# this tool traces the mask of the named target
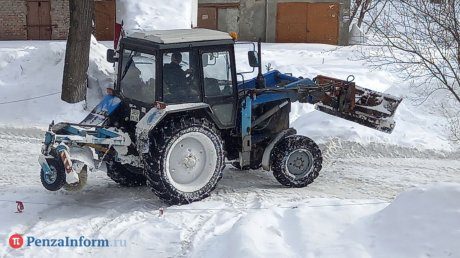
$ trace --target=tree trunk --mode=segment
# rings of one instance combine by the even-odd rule
[[[367,12],[372,1],[373,0],[365,0],[362,4],[361,11],[360,9],[360,14],[358,18],[357,26],[360,28],[362,28],[362,24],[364,20],[365,15]]]
[[[89,56],[92,28],[92,21],[94,10],[94,4],[93,0],[69,0],[70,18],[70,24],[66,50],[61,99],[69,103],[76,103],[84,100],[86,96],[87,80],[87,71],[89,64]]]

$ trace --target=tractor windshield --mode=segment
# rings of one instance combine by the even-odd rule
[[[155,56],[150,54],[143,53],[132,50],[125,50],[123,54],[121,81],[121,92],[123,96],[129,98],[146,103],[150,103],[154,102],[155,98]]]

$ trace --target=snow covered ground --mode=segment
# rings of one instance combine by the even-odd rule
[[[102,171],[90,174],[87,187],[80,193],[48,192],[40,185],[38,157],[44,129],[50,121],[79,121],[86,113],[82,104],[69,105],[59,101],[59,94],[22,102],[5,104],[1,103],[58,92],[61,84],[65,42],[0,42],[0,123],[0,219],[0,256],[41,257],[113,256],[200,257],[459,257],[460,250],[455,240],[460,238],[460,153],[455,146],[447,141],[445,122],[436,109],[437,99],[430,99],[422,106],[415,106],[405,99],[396,113],[396,128],[393,134],[388,135],[313,110],[313,106],[294,104],[291,116],[295,129],[321,143],[324,159],[323,169],[316,182],[304,189],[291,189],[280,186],[269,172],[257,171],[238,171],[229,166],[225,170],[223,179],[210,198],[200,202],[178,207],[167,207],[146,188],[124,188],[109,180]],[[336,48],[331,46],[312,44],[265,44],[263,59],[274,68],[297,76],[312,77],[320,74],[341,78],[354,74],[358,85],[400,96],[409,96],[413,93],[405,83],[386,71],[372,71],[360,61],[353,61],[355,47]],[[14,250],[7,245],[9,236],[15,232],[38,238],[80,237],[116,240],[126,240],[126,246],[105,248],[29,247]],[[89,106],[93,105],[111,82],[112,66],[104,61],[105,47],[93,41],[91,58]],[[245,48],[238,47],[239,70],[247,69]],[[23,213],[16,213],[16,201],[24,201],[25,209]],[[159,216],[160,207],[166,208],[163,216]]]
[[[220,184],[210,198],[200,202],[178,207],[166,207],[147,188],[124,188],[109,180],[102,172],[91,174],[86,188],[80,193],[48,192],[40,185],[36,155],[39,151],[41,132],[37,130],[4,128],[0,132],[0,151],[2,159],[0,186],[0,216],[2,220],[0,227],[0,256],[51,257],[106,256],[112,253],[114,257],[131,256],[175,257],[179,256],[198,257],[455,257],[460,254],[459,247],[454,239],[458,239],[460,230],[460,176],[460,162],[457,155],[445,156],[426,151],[420,152],[403,148],[390,148],[394,153],[376,146],[368,147],[349,142],[331,142],[321,146],[327,158],[321,175],[313,185],[303,189],[282,188],[269,173],[258,171],[242,172],[228,167]],[[67,236],[127,241],[126,247],[92,248],[24,247],[16,251],[5,245],[8,237],[15,232],[39,238],[63,238]],[[422,186],[435,182],[456,182],[431,186],[426,190],[416,189],[395,197],[401,192],[416,186]],[[25,201],[25,213],[17,214],[15,200]],[[159,217],[159,207],[166,208],[163,216]]]

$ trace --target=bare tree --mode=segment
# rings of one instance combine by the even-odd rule
[[[89,57],[92,28],[92,21],[94,10],[94,4],[93,0],[69,0],[70,18],[69,36],[67,42],[65,60],[63,79],[61,99],[67,102],[72,103],[83,101],[86,97],[87,77],[87,71],[89,63]]]
[[[357,25],[361,28],[366,16],[367,15],[371,12],[377,8],[382,9],[383,9],[388,1],[389,0],[354,0],[351,7],[350,14],[350,20],[353,21],[356,17],[357,19]]]
[[[447,128],[450,132],[450,140],[454,142],[460,143],[460,110],[453,110],[449,108],[447,108],[443,105],[441,105],[444,117],[445,117],[448,123],[448,128]]]
[[[436,92],[447,92],[449,97],[438,101],[455,108],[460,102],[460,20],[460,1],[452,0],[437,1],[438,3],[425,0],[401,0],[399,1],[389,1],[388,5],[383,12],[370,28],[366,44],[373,47],[364,52],[366,59],[376,66],[388,65],[394,69],[397,74],[412,82],[413,87],[417,87],[420,94],[419,103],[422,103]],[[451,115],[449,121],[452,127],[451,131],[459,137],[460,127],[458,118]]]

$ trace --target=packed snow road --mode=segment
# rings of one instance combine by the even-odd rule
[[[324,158],[323,168],[317,180],[311,185],[303,189],[292,189],[283,187],[273,178],[271,173],[260,170],[240,171],[228,165],[224,172],[224,176],[217,189],[209,200],[227,200],[231,201],[244,200],[248,196],[255,196],[262,199],[285,198],[296,200],[308,197],[335,198],[383,199],[388,200],[393,199],[395,195],[409,187],[436,182],[460,182],[460,166],[459,153],[454,153],[425,150],[418,150],[396,146],[373,143],[366,145],[350,142],[343,142],[337,139],[333,139],[325,144],[320,145]],[[29,191],[33,190],[45,196],[52,194],[43,189],[40,182],[39,173],[40,168],[37,161],[40,150],[43,133],[40,129],[30,128],[5,128],[0,128],[0,155],[3,161],[0,167],[3,172],[0,178],[0,187],[5,190],[12,188],[16,189],[24,188]],[[107,177],[103,171],[98,171],[91,174],[84,194],[89,194],[93,191],[106,188],[117,189],[122,194],[127,188],[119,187]],[[139,188],[133,192],[145,192],[149,203],[155,203],[163,205],[147,188]],[[73,193],[74,197],[79,193]]]
[[[203,256],[215,257],[226,254],[228,248],[235,247],[234,255],[256,256],[275,255],[296,257],[312,255],[332,256],[346,252],[351,257],[362,254],[355,248],[348,249],[343,243],[324,246],[325,240],[330,239],[331,243],[345,231],[345,226],[350,221],[340,222],[345,218],[362,217],[382,209],[399,193],[411,187],[436,182],[460,182],[460,163],[457,153],[422,151],[394,146],[373,144],[365,146],[355,143],[332,140],[322,145],[324,164],[321,174],[313,184],[304,189],[291,189],[280,186],[270,173],[259,171],[238,171],[229,165],[225,170],[223,179],[210,198],[190,205],[166,208],[164,216],[159,217],[159,208],[166,206],[147,188],[123,188],[113,182],[101,171],[90,174],[88,184],[83,191],[73,193],[62,191],[49,193],[41,186],[37,158],[41,145],[42,130],[28,128],[0,128],[0,154],[2,158],[0,184],[0,196],[1,238],[6,240],[0,246],[2,256],[38,256],[59,257],[63,255],[96,254],[125,254],[145,256],[151,254],[160,257],[191,256]],[[27,249],[14,250],[4,245],[12,232],[42,237],[79,236],[127,241],[128,248],[94,249],[51,249],[34,247]],[[333,209],[338,212],[323,212],[308,214],[321,224],[328,224],[328,219],[341,226],[326,232],[320,245],[306,250],[302,245],[288,249],[298,237],[295,229],[299,214],[291,209],[308,205],[322,209]],[[254,244],[242,243],[239,237],[255,234]],[[16,214],[16,201],[24,201],[25,208],[23,214]],[[281,242],[263,239],[266,234],[274,234]],[[262,228],[252,225],[261,218],[267,219]],[[221,238],[230,244],[219,249],[217,244]],[[268,248],[267,243],[278,245],[276,249]],[[301,238],[307,243],[313,243],[317,240]],[[350,206],[354,204],[367,206],[362,208]]]

